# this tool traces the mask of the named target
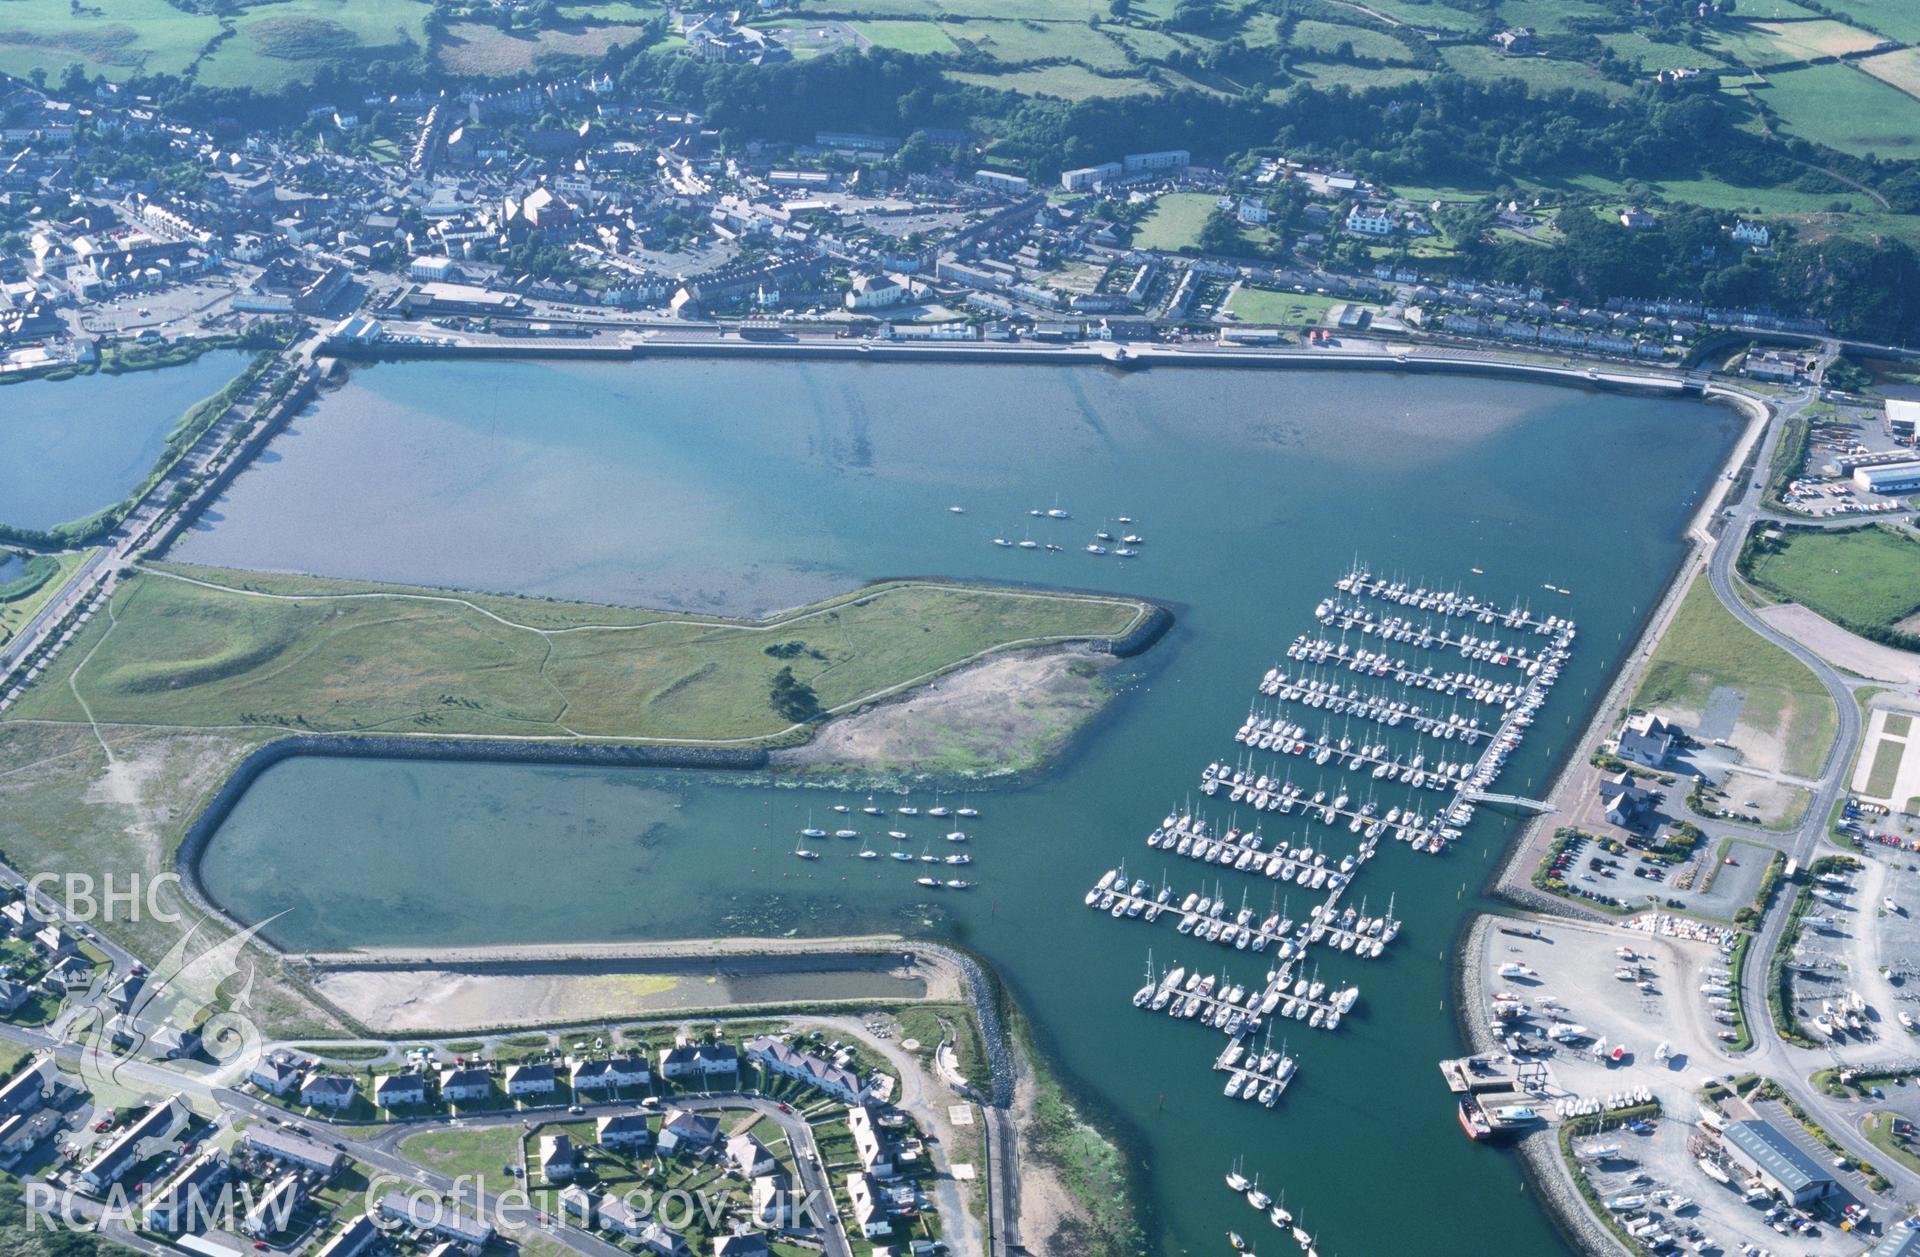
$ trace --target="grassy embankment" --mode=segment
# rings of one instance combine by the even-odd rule
[[[1920,651],[1920,538],[1910,529],[1872,524],[1856,529],[1786,531],[1777,539],[1755,538],[1741,556],[1741,574],[1770,593],[1802,605],[1860,635],[1891,646]]]
[[[0,644],[8,641],[26,625],[60,592],[75,571],[94,551],[82,550],[50,555],[36,555],[27,560],[26,570],[18,579],[0,587]]]
[[[1817,678],[1793,657],[1746,628],[1720,605],[1706,580],[1696,577],[1653,653],[1631,704],[1637,708],[1684,709],[1682,723],[1698,718],[1716,689],[1724,686],[1744,696],[1732,742],[1752,755],[1754,739],[1773,741],[1780,747],[1778,769],[1809,777],[1822,765],[1837,728],[1837,712]]]
[[[913,582],[878,585],[759,622],[319,579],[166,565],[132,575],[54,670],[12,710],[12,719],[71,721],[95,720],[101,723],[207,729],[251,726],[313,732],[418,733],[739,744],[802,736],[810,714],[841,712],[908,688],[994,651],[1025,646],[1118,638],[1148,612],[1134,600]]]

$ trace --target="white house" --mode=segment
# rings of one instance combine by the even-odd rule
[[[283,1097],[300,1083],[303,1071],[284,1055],[276,1054],[259,1060],[249,1071],[247,1080],[275,1097]]]
[[[760,1140],[750,1134],[739,1134],[728,1139],[726,1147],[727,1158],[733,1170],[743,1178],[751,1179],[770,1174],[778,1167],[773,1155]]]
[[[1394,218],[1387,206],[1357,202],[1350,210],[1345,222],[1346,231],[1356,234],[1378,236],[1391,236],[1395,226]]]
[[[889,307],[905,300],[910,291],[909,287],[894,277],[885,275],[861,275],[855,277],[845,298],[847,308],[853,310],[863,310]]]
[[[750,1214],[755,1224],[763,1228],[776,1229],[787,1225],[791,1210],[791,1186],[785,1174],[767,1174],[752,1179],[750,1186]]]
[[[863,1173],[849,1173],[846,1179],[846,1188],[853,1220],[863,1236],[872,1239],[890,1231],[891,1227],[884,1209],[875,1194],[870,1179]]]
[[[553,1094],[557,1086],[556,1072],[550,1063],[530,1063],[510,1067],[505,1074],[505,1090],[509,1096],[518,1097]]]
[[[873,1119],[871,1110],[863,1105],[850,1105],[847,1111],[847,1121],[861,1165],[867,1174],[884,1179],[894,1177],[894,1165],[887,1151],[885,1141]]]
[[[1753,223],[1737,219],[1731,230],[1731,238],[1737,243],[1748,245],[1758,248],[1766,248],[1770,240],[1770,229],[1763,224]]]
[[[601,1145],[610,1148],[620,1147],[633,1148],[644,1147],[652,1138],[647,1115],[641,1112],[606,1115],[596,1121],[596,1135]]]
[[[694,1078],[707,1082],[718,1075],[737,1076],[739,1067],[738,1051],[732,1044],[681,1044],[669,1049],[661,1048],[659,1073],[664,1079],[675,1080]]]
[[[783,1040],[769,1036],[758,1036],[746,1044],[748,1057],[768,1070],[803,1082],[849,1104],[862,1104],[869,1098],[870,1088],[852,1071],[792,1046]]]
[[[493,1093],[493,1077],[486,1069],[473,1067],[443,1069],[440,1078],[440,1092],[442,1100],[448,1103],[466,1102],[486,1099]]]
[[[333,1110],[342,1110],[351,1106],[358,1094],[356,1082],[347,1076],[315,1072],[307,1077],[301,1085],[300,1098],[302,1104],[311,1107]]]
[[[1628,719],[1619,737],[1617,750],[1620,758],[1647,767],[1656,769],[1663,766],[1679,733],[1678,727],[1652,712],[1643,712]]]
[[[379,1107],[389,1109],[413,1106],[424,1104],[427,1098],[426,1076],[416,1073],[397,1073],[381,1077],[375,1082],[374,1093],[375,1102]]]
[[[625,1087],[646,1087],[652,1078],[647,1059],[638,1055],[600,1060],[583,1060],[572,1063],[569,1082],[575,1091],[594,1091]]]
[[[538,1164],[541,1172],[549,1183],[565,1182],[573,1177],[578,1167],[577,1156],[571,1139],[567,1134],[546,1134],[540,1137],[538,1153]]]

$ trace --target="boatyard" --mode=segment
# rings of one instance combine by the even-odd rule
[[[1157,886],[1120,866],[1106,871],[1084,896],[1085,906],[1118,920],[1175,921],[1179,936],[1265,957],[1269,966],[1256,981],[1237,980],[1228,971],[1149,966],[1133,1005],[1218,1030],[1228,1038],[1213,1067],[1227,1075],[1223,1094],[1274,1108],[1298,1073],[1295,1060],[1272,1042],[1275,1025],[1336,1031],[1360,1000],[1360,987],[1322,978],[1316,946],[1329,958],[1378,959],[1401,932],[1392,894],[1383,913],[1341,903],[1386,836],[1427,854],[1441,855],[1456,841],[1557,679],[1578,631],[1570,619],[1514,605],[1504,608],[1459,591],[1388,581],[1356,564],[1318,605],[1314,617],[1334,637],[1297,635],[1284,653],[1309,671],[1290,673],[1277,664],[1259,678],[1253,707],[1231,737],[1244,749],[1232,763],[1212,760],[1201,773],[1200,793],[1230,810],[1225,824],[1189,809],[1170,812],[1145,839],[1149,849],[1242,875],[1237,906],[1224,881],[1182,894],[1163,873]],[[1240,827],[1240,808],[1275,815],[1291,835],[1269,838],[1260,824]],[[1295,919],[1282,888],[1320,898]],[[1381,741],[1354,741],[1354,720],[1379,725]],[[1494,726],[1460,710],[1462,702],[1497,708]],[[1311,783],[1294,779],[1287,755],[1315,774]],[[1323,723],[1315,736],[1299,716],[1301,709],[1318,713]],[[1440,800],[1419,806],[1420,791],[1442,791]],[[1398,647],[1392,653],[1363,644],[1368,637]],[[1263,912],[1255,889],[1267,882],[1268,901]],[[1512,674],[1457,667],[1454,659]],[[1356,674],[1365,684],[1350,685],[1341,672]]]
[[[1559,920],[1542,926],[1489,917],[1478,927],[1468,992],[1482,1002],[1467,1011],[1477,1054],[1440,1063],[1443,1082],[1459,1103],[1462,1127],[1475,1139],[1551,1135],[1565,1125],[1574,1131],[1568,1144],[1576,1166],[1618,1229],[1650,1249],[1663,1240],[1689,1251],[1735,1253],[1858,1254],[1863,1239],[1894,1219],[1874,1216],[1874,1197],[1861,1173],[1836,1160],[1783,1106],[1765,1099],[1728,1051],[1732,930],[1666,914],[1646,913],[1614,926]],[[1814,1177],[1831,1182],[1820,1198],[1789,1208],[1762,1168],[1745,1167],[1730,1125],[1762,1121],[1801,1154],[1791,1158]],[[1727,1094],[1723,1084],[1737,1076],[1747,1098]],[[1541,1154],[1556,1159],[1559,1151],[1544,1144]]]

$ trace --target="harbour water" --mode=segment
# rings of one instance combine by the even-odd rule
[[[119,375],[97,374],[59,381],[28,381],[0,389],[0,522],[28,528],[44,528],[85,517],[125,497],[149,472],[161,454],[170,431],[193,404],[215,393],[242,370],[249,356],[239,351],[212,351],[187,364]]]
[[[1016,789],[971,790],[971,891],[922,890],[919,864],[856,860],[857,839],[813,838],[819,861],[791,858],[802,825],[909,831],[908,849],[940,851],[948,821],[860,815],[867,794],[653,771],[301,758],[268,769],[208,847],[202,873],[213,896],[245,918],[291,909],[271,931],[286,946],[655,938],[728,933],[932,932],[974,947],[1004,975],[1057,1066],[1123,1135],[1146,1197],[1155,1252],[1220,1253],[1230,1226],[1279,1249],[1220,1182],[1236,1152],[1305,1219],[1326,1255],[1564,1252],[1508,1156],[1466,1142],[1432,1063],[1459,1050],[1446,976],[1456,930],[1516,822],[1486,808],[1441,858],[1385,842],[1345,902],[1395,903],[1404,930],[1381,959],[1322,956],[1324,979],[1363,993],[1338,1032],[1293,1035],[1300,1077],[1272,1112],[1226,1099],[1209,1064],[1221,1040],[1130,1007],[1147,956],[1257,983],[1268,961],[1159,930],[1121,927],[1080,907],[1088,884],[1124,859],[1129,875],[1194,888],[1207,871],[1142,841],[1172,807],[1201,806],[1224,824],[1232,807],[1197,794],[1200,770],[1234,754],[1252,683],[1274,664],[1357,554],[1382,574],[1418,577],[1579,620],[1580,646],[1498,788],[1537,791],[1681,554],[1680,531],[1738,431],[1732,413],[1699,404],[1584,393],[1508,381],[1290,373],[677,362],[626,367],[489,364],[379,366],[326,399],[235,484],[180,556],[188,560],[741,611],[787,605],[862,580],[905,573],[1020,580],[1152,595],[1179,607],[1177,630],[1127,672],[1119,702],[1052,772]],[[1146,540],[1136,560],[1083,553],[1092,534],[1123,514]],[[994,535],[1062,544],[1058,553],[991,546]],[[1307,823],[1270,814],[1261,823],[1276,841]],[[368,509],[333,510],[344,483]],[[917,785],[910,805],[932,807],[934,789]],[[1070,521],[1028,516],[1058,503]],[[1318,897],[1295,890],[1296,919]]]

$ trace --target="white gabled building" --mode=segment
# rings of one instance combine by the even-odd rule
[[[1395,221],[1388,206],[1364,203],[1355,203],[1345,221],[1345,229],[1351,233],[1374,236],[1390,236],[1395,228]]]

